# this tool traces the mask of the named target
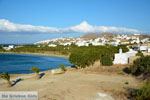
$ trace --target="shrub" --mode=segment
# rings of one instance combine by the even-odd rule
[[[75,48],[75,49],[71,51],[71,53],[69,57],[69,61],[73,64],[76,65],[81,68],[84,68],[94,64],[94,62],[98,60],[102,61],[102,65],[112,65],[112,59],[114,55],[114,53],[118,52],[118,47],[111,46],[107,45],[109,46],[97,46],[81,47]],[[101,56],[102,54],[103,56],[103,57]]]
[[[41,78],[41,74],[39,74],[40,70],[38,67],[32,67],[31,69],[35,74],[36,72],[36,78],[39,79]]]
[[[0,73],[0,78],[1,78],[7,81],[8,85],[8,86],[12,86],[10,79],[10,75],[7,73],[2,73],[1,75]]]
[[[142,52],[140,51],[138,51],[136,55],[137,56],[143,57],[144,56]]]
[[[127,47],[127,45],[119,45],[118,48],[119,50],[121,47],[122,51],[123,52],[128,52],[129,50]]]
[[[130,94],[130,99],[133,100],[150,100],[150,82],[145,83],[140,89],[132,89],[132,91],[130,91],[129,96]]]
[[[132,74],[137,76],[143,74],[150,74],[150,56],[146,56],[139,58],[134,61],[133,63],[134,64],[130,66],[131,72]]]
[[[40,70],[38,67],[32,67],[32,69],[31,70],[37,74],[39,74]]]
[[[113,65],[112,59],[110,55],[102,55],[101,58],[100,63],[101,61],[101,64],[105,66],[109,66]]]
[[[63,71],[66,71],[66,67],[62,64],[58,67]]]
[[[143,85],[144,86],[140,88],[137,92],[137,94],[136,99],[139,100],[150,100],[150,82],[146,83]]]
[[[125,83],[126,85],[130,83],[126,81]]]

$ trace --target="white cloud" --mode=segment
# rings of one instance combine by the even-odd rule
[[[97,32],[109,32],[124,33],[136,33],[140,32],[139,30],[135,29],[126,28],[122,27],[118,27],[104,26],[94,26],[89,24],[85,21],[84,21],[78,25],[65,28],[48,27],[42,26],[24,25],[26,24],[18,24],[11,22],[8,20],[4,19],[0,19],[0,31],[13,32],[35,32],[50,33],[59,33],[74,32],[78,32],[85,33],[94,32],[92,33]]]
[[[59,32],[59,29],[51,27],[39,26],[28,25],[20,24],[16,24],[4,19],[0,19],[0,29],[1,31],[16,32],[43,32],[52,33]]]

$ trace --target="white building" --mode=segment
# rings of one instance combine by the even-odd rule
[[[49,44],[48,47],[56,47],[58,45],[53,44]]]
[[[76,42],[76,45],[79,46],[90,46],[88,45],[90,44],[85,41],[80,41]]]
[[[150,53],[150,48],[148,48],[148,53]]]
[[[9,45],[2,48],[5,50],[10,50],[14,48],[14,45]]]
[[[125,53],[122,53],[122,49],[119,49],[119,53],[115,54],[115,58],[113,62],[113,64],[128,64],[129,62],[129,57],[134,56],[135,56],[137,52],[132,50],[131,48],[130,51]]]
[[[67,42],[62,45],[67,46],[68,44],[68,46],[72,44],[71,42]]]
[[[91,42],[92,45],[96,46],[105,45],[103,43],[99,42]]]
[[[149,42],[150,39],[149,38],[145,38],[141,40],[142,43],[146,43]]]
[[[139,47],[140,51],[147,51],[148,50],[148,46],[141,46]]]

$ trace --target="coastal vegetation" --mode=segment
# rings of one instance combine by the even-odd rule
[[[144,56],[142,52],[140,51],[138,51],[136,55],[137,56],[143,57]]]
[[[12,85],[10,79],[10,75],[7,73],[2,73],[1,75],[0,73],[0,78],[1,78],[7,81],[8,87],[11,87]]]
[[[109,56],[111,55],[106,54],[104,55],[102,55],[100,59],[101,64],[105,66],[109,66],[113,65],[113,57]]]
[[[64,64],[60,64],[62,65],[59,65],[59,67],[62,71],[66,71],[66,68]]]
[[[18,47],[11,50],[10,52],[15,52],[20,53],[18,52],[31,53],[48,53],[55,54],[68,55],[69,51],[67,47],[59,45],[56,47],[49,47],[46,45],[23,45],[25,46]]]
[[[48,53],[57,54],[66,55],[70,55],[73,50],[74,52],[74,49],[78,50],[76,49],[92,48],[94,47],[97,48],[95,47],[100,48],[107,47],[118,48],[116,49],[122,48],[123,52],[124,52],[128,51],[128,47],[127,49],[126,45],[122,45],[116,46],[118,47],[108,45],[104,46],[91,46],[93,45],[86,47],[87,46],[83,46],[79,47],[73,44],[69,46],[69,45],[64,46],[62,45],[58,45],[55,47],[50,47],[47,45],[42,44],[44,45],[36,45],[32,44],[30,45],[23,45],[17,46],[14,48],[8,51],[3,49],[4,48],[0,47],[0,50],[4,52],[14,52],[18,53],[22,52],[27,53]]]
[[[142,87],[141,87],[138,89],[132,89],[129,94],[130,96],[130,100],[149,100],[150,98],[150,82],[147,82],[143,84]]]
[[[36,72],[36,76],[38,80],[40,77],[40,73],[39,75],[40,69],[39,68],[34,66],[34,67],[31,68],[31,69],[35,74]]]
[[[0,52],[4,52],[5,51],[1,45],[0,48]]]
[[[94,64],[96,60],[97,61],[100,61],[101,64],[105,66],[109,66],[113,64],[112,62],[114,57],[114,54],[118,52],[119,48],[122,48],[123,50],[123,52],[125,52],[129,50],[124,46],[119,46],[117,47],[108,45],[106,46],[97,46],[81,47],[75,48],[73,51],[72,49],[69,59],[70,62],[76,65],[80,68],[84,68]]]
[[[138,100],[149,100],[150,98],[150,82],[145,83],[138,91],[137,90],[136,97],[134,97]]]

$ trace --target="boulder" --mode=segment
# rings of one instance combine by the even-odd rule
[[[65,72],[66,71],[64,71],[61,69],[52,69],[51,72],[53,74],[61,74]]]
[[[115,99],[111,96],[105,93],[99,93],[101,92],[97,93],[97,95],[95,100],[113,100]]]

